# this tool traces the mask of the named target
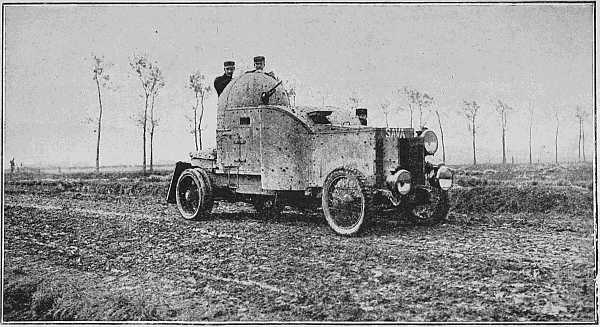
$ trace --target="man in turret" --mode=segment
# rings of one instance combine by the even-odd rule
[[[263,56],[258,56],[254,57],[254,65],[255,69],[249,72],[262,72],[265,66],[265,57]]]
[[[254,65],[255,69],[247,72],[263,72],[265,66],[265,57],[263,56],[257,56],[255,57],[254,58]],[[276,79],[275,75],[272,71],[270,72],[264,72],[266,74]]]
[[[224,64],[224,74],[215,78],[214,83],[214,87],[218,95],[219,96],[231,80],[234,72],[235,70],[235,62],[233,61],[225,61]]]

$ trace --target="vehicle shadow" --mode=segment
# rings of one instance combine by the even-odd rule
[[[295,225],[302,224],[313,224],[317,226],[328,226],[322,214],[318,211],[308,210],[291,209],[288,207],[280,213],[276,214],[269,214],[259,213],[252,209],[245,208],[235,212],[213,212],[211,215],[213,219],[217,219],[233,221],[255,221],[269,223],[275,223]]]
[[[363,234],[373,236],[384,236],[397,235],[423,229],[430,227],[422,224],[404,215],[395,213],[388,214],[387,212],[383,214],[371,215],[368,227],[365,230]]]
[[[241,203],[234,206],[228,206],[229,210],[216,210],[211,214],[212,219],[225,220],[234,222],[253,221],[266,224],[281,224],[294,226],[305,225],[312,225],[324,230],[329,230],[328,224],[324,217],[320,208],[308,209],[301,209],[293,207],[286,207],[280,214],[270,215],[257,213],[251,205]],[[412,231],[431,228],[402,215],[396,212],[385,213],[369,214],[367,224],[359,236],[375,236],[396,235]]]

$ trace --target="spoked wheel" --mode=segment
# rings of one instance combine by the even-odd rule
[[[275,217],[279,216],[283,210],[283,206],[280,203],[275,196],[258,196],[253,199],[253,205],[255,209],[260,216],[269,217],[267,218]]]
[[[348,169],[336,169],[327,176],[323,187],[322,202],[322,206],[325,217],[330,227],[337,233],[343,235],[355,235],[360,232],[365,223],[366,203],[367,205],[364,186],[359,172]]]
[[[449,211],[449,204],[447,191],[442,190],[439,188],[426,186],[415,190],[419,204],[413,204],[405,206],[405,211],[409,217],[418,223],[426,225],[434,225],[444,221]]]
[[[183,218],[190,220],[197,220],[211,213],[214,202],[213,197],[212,185],[208,174],[200,168],[192,168],[184,171],[178,179],[176,190],[176,196],[177,206]]]

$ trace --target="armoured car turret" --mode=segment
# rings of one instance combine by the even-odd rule
[[[284,205],[320,205],[330,227],[338,234],[355,235],[365,227],[371,211],[377,208],[395,208],[399,214],[405,214],[422,222],[435,223],[442,221],[448,214],[448,190],[453,184],[453,175],[445,165],[428,163],[425,158],[437,151],[437,138],[434,132],[427,129],[416,131],[411,128],[379,128],[369,126],[367,109],[361,108],[352,113],[332,107],[290,106],[287,94],[277,79],[262,72],[248,72],[232,80],[219,97],[217,109],[217,150],[192,154],[190,162],[177,162],[167,197],[167,202],[176,204],[182,216],[187,219],[199,219],[209,215],[215,199],[245,201],[253,203],[258,212],[270,215],[278,213]]]

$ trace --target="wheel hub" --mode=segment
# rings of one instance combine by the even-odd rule
[[[184,195],[186,201],[190,201],[192,197],[192,191],[188,189],[185,193],[185,197]]]

